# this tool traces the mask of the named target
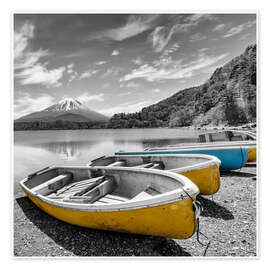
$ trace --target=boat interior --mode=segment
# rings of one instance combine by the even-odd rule
[[[183,183],[171,177],[162,174],[145,171],[131,170],[123,170],[115,168],[105,167],[101,169],[86,167],[57,167],[53,168],[46,168],[29,176],[23,183],[25,187],[35,193],[46,197],[50,199],[66,202],[101,205],[103,204],[123,203],[127,201],[148,199],[161,194],[183,187]]]
[[[97,159],[91,161],[88,165],[91,166],[104,166],[113,167],[117,166],[126,167],[130,167],[147,168],[165,170],[170,170],[178,168],[182,168],[195,165],[202,164],[210,159],[199,155],[195,156],[187,155],[189,156],[181,155],[147,155],[122,155],[120,156],[107,156],[109,157],[104,156]]]

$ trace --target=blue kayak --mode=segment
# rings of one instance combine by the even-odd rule
[[[115,155],[137,155],[170,154],[204,154],[211,155],[217,157],[221,161],[220,170],[225,171],[232,170],[236,170],[242,168],[246,164],[248,156],[249,151],[256,146],[256,142],[244,141],[240,142],[229,142],[207,143],[199,144],[201,143],[189,144],[184,144],[180,145],[157,148],[144,149],[144,151],[132,152],[116,152]]]

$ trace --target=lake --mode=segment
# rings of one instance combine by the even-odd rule
[[[16,189],[19,181],[25,177],[30,173],[50,165],[84,165],[89,161],[95,158],[105,155],[111,155],[115,152],[121,150],[135,151],[142,150],[147,147],[162,146],[184,142],[193,142],[199,132],[194,130],[186,129],[176,129],[158,128],[156,129],[101,129],[79,130],[61,130],[39,131],[18,131],[14,132],[14,177]]]

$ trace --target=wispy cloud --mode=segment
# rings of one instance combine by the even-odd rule
[[[198,53],[201,54],[206,53],[204,52],[209,51],[209,48],[200,48],[199,50],[198,48]]]
[[[119,96],[124,97],[122,96],[127,96],[132,94],[132,92],[128,91],[129,92],[120,93]]]
[[[119,55],[120,52],[117,50],[113,50],[112,54],[110,55],[114,56]]]
[[[157,88],[155,89],[153,89],[152,92],[157,93],[159,93],[161,90]]]
[[[117,113],[131,113],[140,111],[142,108],[147,106],[151,104],[151,101],[141,101],[137,102],[129,102],[123,103],[113,107],[106,109],[100,110],[98,111],[108,116],[111,116]]]
[[[124,83],[120,84],[120,87],[123,88],[123,87],[128,88],[136,88],[140,87],[140,84],[139,83],[131,82],[127,82],[129,83]]]
[[[52,55],[48,50],[44,50],[40,49],[38,51],[32,52],[31,51],[22,53],[20,56],[21,57],[14,58],[14,69],[17,71],[21,69],[25,69],[33,66],[38,63],[41,58]]]
[[[219,24],[215,26],[212,30],[212,32],[220,32],[224,30],[226,26],[225,24]]]
[[[222,54],[218,56],[208,56],[203,52],[199,52],[196,59],[187,63],[183,63],[183,60],[173,61],[170,57],[166,59],[162,59],[159,61],[153,61],[152,65],[147,64],[143,65],[136,69],[134,69],[128,74],[121,78],[120,81],[128,81],[137,78],[143,78],[148,81],[153,82],[153,81],[168,80],[172,80],[185,78],[189,78],[193,76],[195,72],[215,64],[226,57],[229,54]]]
[[[150,35],[149,37],[152,43],[155,52],[160,52],[164,50],[167,45],[170,41],[172,37],[175,33],[188,33],[192,30],[194,29],[201,23],[208,20],[215,20],[215,16],[208,14],[192,14],[194,15],[187,16],[182,22],[178,22],[174,24],[171,26],[157,26],[154,30]]]
[[[74,63],[70,63],[72,64],[67,65],[67,73],[70,74],[74,73]]]
[[[99,72],[99,70],[93,69],[91,69],[91,68],[87,70],[82,73],[78,78],[78,80],[80,80],[91,77]]]
[[[196,33],[192,35],[191,35],[189,39],[190,42],[196,42],[201,41],[206,39],[208,38],[200,33]]]
[[[67,69],[63,66],[52,69],[47,68],[49,62],[42,63],[40,62],[41,58],[42,58],[52,54],[47,50],[40,49],[36,51],[32,51],[29,45],[30,40],[34,38],[34,34],[35,26],[31,22],[27,21],[17,29],[15,29],[14,36],[14,70],[16,71],[14,77],[18,79],[22,85],[35,84],[39,84],[43,85],[47,87],[57,87],[62,84],[58,81],[63,77],[64,71]]]
[[[230,37],[238,34],[247,29],[252,27],[252,26],[256,24],[256,20],[252,20],[254,21],[249,21],[245,23],[239,25],[231,28],[232,29],[229,29],[225,35],[222,36],[225,38]]]
[[[158,17],[160,15],[156,14],[142,14],[138,15],[130,15],[127,19],[125,25],[96,33],[92,35],[89,39],[106,39],[118,41],[121,41],[131,37],[135,36],[144,32],[152,28],[155,21]]]
[[[74,70],[74,63],[72,63],[68,65],[67,64],[66,71],[69,76],[68,81],[69,83],[76,79],[78,79],[78,72]]]
[[[135,59],[131,60],[133,64],[137,65],[141,65],[143,62],[140,56],[139,56]]]
[[[170,28],[169,28],[165,26],[160,26],[156,27],[154,31],[152,32],[150,37],[152,40],[152,45],[155,51],[156,52],[160,52],[166,47],[172,36],[176,30],[179,26],[178,24],[176,25],[175,25]]]
[[[97,65],[103,65],[107,63],[106,61],[100,61],[95,63]]]
[[[34,25],[28,21],[27,21],[16,31],[15,29],[14,38],[14,59],[16,60],[22,58],[25,50],[26,50],[27,47],[29,42],[29,39],[32,39],[34,36]]]
[[[40,84],[45,86],[49,88],[50,87],[58,87],[62,85],[63,84],[58,81],[63,77],[63,74],[66,69],[64,66],[54,69],[47,69],[47,67],[48,63],[40,64],[42,63],[37,63],[31,67],[25,69],[20,72],[15,74],[15,78],[19,78],[22,85]]]
[[[164,52],[163,52],[161,57],[167,57],[173,53],[175,53],[180,47],[181,46],[177,43],[174,43],[172,46],[164,50]]]
[[[242,41],[245,40],[252,35],[250,33],[246,33],[248,34],[245,34],[238,39]]]
[[[104,93],[102,93],[95,95],[90,95],[90,94],[86,92],[76,97],[76,99],[82,102],[83,103],[87,103],[91,101],[95,101],[102,102],[104,101]]]
[[[54,103],[54,98],[51,96],[47,95],[43,95],[36,97],[31,96],[29,93],[25,93],[15,99],[14,108],[14,118],[16,119],[27,114],[45,109],[47,107],[48,107]]]
[[[198,24],[204,21],[209,20],[214,20],[216,19],[214,15],[210,14],[202,13],[196,13],[198,14],[193,14],[184,19],[185,23],[190,24]]]
[[[107,69],[105,73],[100,77],[105,78],[106,78],[111,76],[116,77],[120,75],[120,73],[124,70],[120,67],[112,66],[112,67]]]

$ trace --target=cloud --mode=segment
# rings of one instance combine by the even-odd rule
[[[256,20],[252,20],[254,21],[249,21],[245,23],[239,25],[231,28],[232,29],[229,29],[225,35],[222,36],[225,38],[230,37],[238,34],[247,29],[252,27],[252,26],[256,24]]]
[[[191,35],[189,39],[190,42],[196,42],[201,41],[206,39],[207,37],[199,33],[194,33],[196,34]]]
[[[157,26],[154,30],[149,36],[149,38],[151,41],[155,52],[160,52],[164,50],[167,45],[170,41],[172,37],[175,33],[187,33],[194,29],[201,23],[205,21],[212,20],[216,20],[215,16],[208,14],[193,14],[189,16],[188,16],[180,23],[181,22],[176,23],[171,26]]]
[[[49,88],[50,87],[58,87],[62,85],[59,81],[63,76],[63,74],[66,69],[65,67],[61,67],[54,69],[48,70],[46,66],[47,66],[48,62],[44,64],[38,63],[30,67],[25,69],[20,72],[15,74],[15,78],[19,78],[22,85],[39,84],[43,85]]]
[[[167,57],[171,54],[177,51],[180,47],[180,45],[178,43],[174,43],[173,45],[165,50],[164,51],[161,57]]]
[[[32,39],[34,36],[34,26],[31,22],[27,21],[14,33],[14,58],[15,60],[20,59],[23,55],[24,52],[28,45],[29,39]]]
[[[86,92],[82,94],[76,97],[78,98],[75,98],[83,103],[87,103],[91,101],[95,101],[102,102],[104,101],[104,93],[102,93],[95,95],[88,95],[90,94]]]
[[[136,65],[141,65],[143,62],[140,56],[139,56],[135,59],[131,60],[133,64],[134,63]]]
[[[100,61],[98,62],[94,63],[97,65],[103,65],[108,62],[104,61]]]
[[[157,93],[159,93],[161,90],[157,88],[155,89],[153,89],[152,92]]]
[[[207,51],[209,51],[209,48],[201,48],[198,50],[198,54],[202,54],[206,52]]]
[[[125,84],[120,84],[120,87],[123,88],[123,87],[128,88],[136,88],[140,87],[140,84],[138,83],[133,82],[129,82]]]
[[[197,14],[193,14],[189,16],[184,19],[184,22],[189,23],[198,24],[204,21],[210,20],[214,20],[216,19],[214,15],[210,14],[199,13]]]
[[[140,111],[142,108],[147,106],[151,104],[151,101],[139,101],[139,102],[132,103],[134,102],[128,102],[120,104],[116,106],[112,107],[108,109],[99,110],[99,112],[108,116],[111,116],[117,113],[132,113]]]
[[[79,76],[78,80],[81,80],[82,79],[91,77],[99,72],[99,70],[98,70],[89,69],[85,71]]]
[[[51,53],[47,50],[40,49],[36,51],[31,51],[30,40],[34,38],[34,33],[35,27],[30,21],[26,21],[26,22],[14,31],[14,70],[15,72],[14,77],[19,79],[20,84],[24,85],[33,84],[40,84],[46,86],[47,88],[52,87],[57,87],[63,84],[58,81],[63,77],[64,71],[67,69],[63,66],[52,69],[47,68],[49,62],[42,63],[40,62],[41,58],[51,55]]]
[[[243,41],[241,40],[246,40],[247,38],[251,36],[251,35],[252,34],[249,33],[245,34],[238,39],[240,40]]]
[[[127,19],[125,25],[96,33],[96,34],[90,37],[90,39],[106,39],[118,41],[121,41],[137,35],[142,33],[152,28],[155,21],[158,17],[160,15],[156,14],[139,14],[141,15],[135,14],[137,15],[130,15]]]
[[[212,31],[213,32],[220,32],[224,30],[226,26],[225,24],[219,24],[213,28]]]
[[[48,107],[54,103],[54,98],[51,96],[47,95],[43,95],[36,97],[32,97],[29,93],[25,93],[15,100],[14,107],[14,118],[16,119],[20,117],[28,114],[34,112],[42,110],[47,107]]]
[[[28,68],[33,66],[38,63],[38,61],[43,57],[47,57],[45,56],[53,55],[47,50],[38,49],[40,50],[33,52],[25,52],[15,59],[14,60],[14,70],[18,70]]]
[[[117,50],[113,50],[112,54],[110,55],[114,56],[119,55],[119,51]]]
[[[74,63],[70,63],[72,64],[67,65],[67,73],[70,74],[74,73]]]
[[[106,78],[110,76],[116,77],[121,73],[123,69],[119,67],[112,66],[112,67],[107,69],[105,73],[100,77],[105,78]]]
[[[120,93],[119,96],[124,97],[122,96],[127,96],[133,93],[129,91],[129,92]]]
[[[152,38],[152,45],[156,53],[157,52],[161,52],[167,45],[178,26],[178,25],[179,24],[175,25],[171,28],[169,28],[165,26],[160,26],[156,27],[154,31],[152,32],[150,37]]]
[[[188,78],[192,77],[196,71],[210,66],[225,58],[229,54],[222,54],[218,56],[207,56],[204,52],[200,52],[195,60],[189,62],[184,64],[182,60],[173,61],[170,57],[166,59],[161,59],[158,61],[153,61],[152,65],[147,64],[143,65],[136,69],[134,69],[119,80],[122,82],[131,80],[137,78],[143,78],[146,80],[151,82],[156,81],[177,79]]]

